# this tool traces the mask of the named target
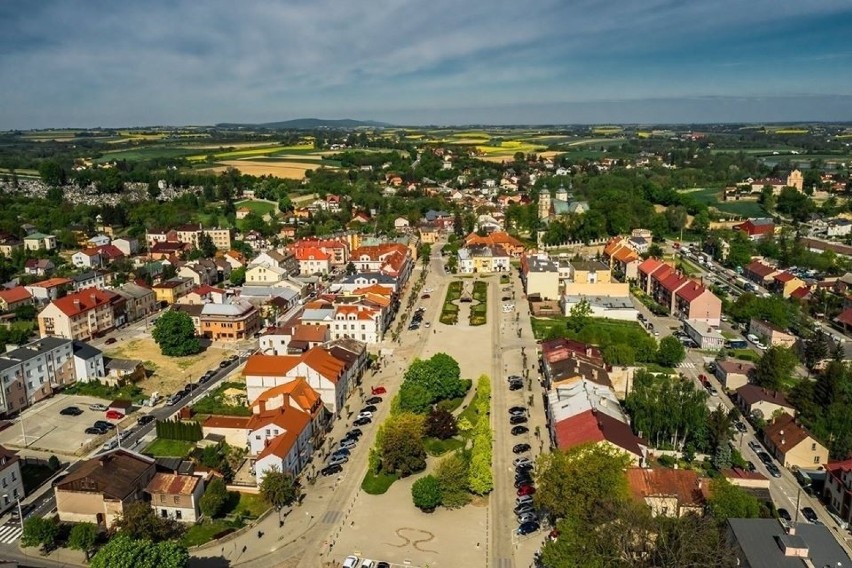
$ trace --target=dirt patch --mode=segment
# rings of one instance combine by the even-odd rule
[[[269,175],[275,177],[293,179],[304,179],[306,171],[314,170],[319,168],[321,164],[316,165],[303,163],[282,162],[241,160],[232,160],[219,162],[222,166],[208,169],[204,171],[222,172],[231,167],[238,169],[243,174],[259,176],[262,175]]]
[[[119,347],[105,352],[106,357],[141,360],[148,372],[149,376],[138,384],[147,395],[156,391],[162,394],[169,394],[184,386],[187,382],[194,381],[207,370],[217,368],[219,363],[231,353],[227,351],[211,347],[196,355],[185,357],[168,357],[161,354],[158,345],[151,339],[134,339],[126,342]]]

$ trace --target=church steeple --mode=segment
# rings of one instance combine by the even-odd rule
[[[551,210],[551,194],[545,183],[539,191],[538,214],[539,219],[544,221],[550,218]]]

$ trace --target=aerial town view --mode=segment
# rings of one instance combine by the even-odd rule
[[[274,2],[8,0],[0,4],[0,496],[0,568],[840,568],[852,566],[852,7],[845,1],[550,2],[534,5],[439,0]]]

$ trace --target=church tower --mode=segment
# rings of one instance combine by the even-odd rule
[[[539,191],[538,212],[539,220],[546,221],[550,218],[551,206],[551,197],[549,189],[545,186]]]
[[[565,185],[560,185],[560,186],[556,192],[555,198],[559,201],[568,201],[568,190],[563,186]]]

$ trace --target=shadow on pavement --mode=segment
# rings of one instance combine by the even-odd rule
[[[213,557],[199,558],[191,556],[188,564],[188,568],[229,568],[231,565],[230,561],[223,557]]]

